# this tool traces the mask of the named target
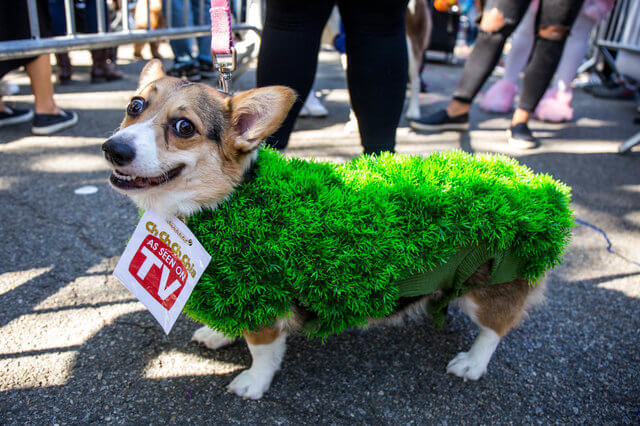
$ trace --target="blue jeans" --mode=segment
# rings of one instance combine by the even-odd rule
[[[212,60],[210,51],[211,47],[211,36],[196,37],[196,41],[198,48],[198,52],[195,56],[190,49],[193,44],[193,38],[178,39],[169,41],[173,51],[176,62],[185,62],[190,60],[195,57],[201,63],[206,63],[211,64]],[[184,27],[184,15],[183,0],[166,0],[171,2],[172,12],[172,27]],[[200,9],[198,0],[189,0],[190,4],[189,10],[188,25],[200,25]],[[209,11],[209,2],[205,0],[204,25],[211,25],[211,21]]]

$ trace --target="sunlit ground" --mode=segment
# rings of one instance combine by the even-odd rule
[[[87,374],[96,355],[83,360],[84,371],[77,365],[78,357],[100,333],[119,323],[135,332],[141,326],[130,321],[131,316],[146,315],[144,308],[111,274],[121,248],[135,221],[135,208],[123,197],[113,194],[106,183],[107,169],[98,147],[118,124],[136,82],[132,75],[127,87],[88,93],[86,84],[70,88],[55,97],[62,107],[79,109],[83,117],[90,117],[95,128],[87,127],[47,138],[26,135],[8,137],[8,133],[0,133],[0,196],[6,195],[6,206],[0,207],[3,222],[12,224],[1,228],[6,249],[9,240],[18,251],[10,252],[0,271],[0,295],[5,306],[0,313],[0,391],[62,387],[70,383],[76,374]],[[620,257],[607,252],[605,238],[592,229],[577,225],[565,264],[554,271],[554,279],[561,283],[595,282],[595,288],[613,293],[615,300],[640,299],[640,267],[632,262],[640,260],[640,208],[637,200],[640,192],[637,157],[621,158],[616,155],[619,144],[629,134],[619,131],[618,110],[602,110],[602,114],[577,114],[577,120],[562,126],[532,122],[532,127],[544,142],[537,151],[519,152],[506,144],[505,130],[509,117],[480,115],[469,133],[446,132],[439,134],[415,133],[403,121],[397,133],[397,152],[419,156],[438,150],[459,149],[476,152],[496,152],[514,156],[538,171],[553,173],[573,186],[575,215],[605,229]],[[316,84],[317,94],[330,110],[329,118],[300,120],[286,155],[344,162],[361,153],[357,131],[345,126],[349,119],[348,97],[336,53],[322,52],[319,76],[332,76],[324,88]],[[180,341],[147,358],[139,374],[145,379],[189,378],[213,375],[228,375],[248,366],[245,360],[220,359],[214,354],[186,350],[191,324],[184,322]],[[434,107],[430,103],[446,101],[447,96],[435,89],[451,87],[450,78],[440,79],[442,67],[430,66],[427,72],[435,91],[420,95],[424,111]],[[69,278],[65,273],[66,264],[58,260],[77,257],[80,272]],[[107,334],[99,336],[106,353],[117,353],[119,344]],[[83,185],[94,185],[99,190],[93,195],[73,195],[73,190]],[[254,74],[248,71],[236,87],[249,88]],[[23,74],[10,74],[9,80],[26,87],[27,81]],[[87,66],[88,54],[73,54],[74,64]],[[31,95],[23,94],[9,98],[11,102],[31,103]],[[59,252],[37,257],[39,243]],[[97,261],[85,261],[83,249],[97,252]],[[130,48],[121,48],[121,57],[130,58]],[[578,94],[578,102],[587,105],[591,99]],[[28,244],[18,240],[20,234],[29,234]],[[64,237],[70,240],[58,248],[56,241]],[[31,219],[21,222],[14,210]],[[36,290],[46,293],[46,297],[32,296]],[[88,249],[86,239],[96,237]],[[82,222],[82,233],[73,227]],[[51,200],[60,202],[55,209]],[[163,338],[154,332],[152,338]]]

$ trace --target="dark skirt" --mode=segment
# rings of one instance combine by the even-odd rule
[[[20,0],[16,1],[0,1],[0,41],[16,40],[27,39],[31,38],[31,34],[28,17],[28,9],[26,0]],[[40,37],[47,37],[51,36],[51,21],[48,6],[48,0],[37,0],[37,4],[40,32]],[[21,67],[36,59],[36,57],[31,57],[12,60],[0,61],[0,78],[11,71]]]

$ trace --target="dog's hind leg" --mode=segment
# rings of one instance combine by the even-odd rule
[[[247,399],[260,399],[269,388],[275,374],[279,369],[283,359],[286,347],[286,332],[279,329],[270,327],[263,329],[256,333],[248,332],[244,333],[245,338],[252,356],[252,366],[238,375],[228,386],[228,391]]]
[[[477,380],[486,372],[488,364],[501,339],[507,334],[509,330],[518,324],[525,313],[525,309],[536,301],[542,299],[542,284],[533,290],[526,280],[515,280],[510,282],[480,287],[469,292],[459,299],[459,303],[462,309],[480,328],[480,332],[469,351],[460,353],[447,365],[447,372],[468,380]],[[483,269],[488,270],[488,265],[484,264],[472,278],[483,275]]]
[[[232,343],[236,339],[229,338],[222,334],[212,329],[207,326],[203,326],[195,331],[192,337],[192,341],[195,341],[205,346],[210,349],[215,350],[228,345]]]

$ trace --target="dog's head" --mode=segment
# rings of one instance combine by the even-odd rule
[[[295,94],[291,89],[279,86],[260,88],[230,96],[208,86],[166,76],[159,60],[153,60],[146,65],[142,72],[137,93],[132,97],[119,130],[102,145],[105,157],[113,169],[109,182],[115,189],[128,195],[142,209],[152,208],[163,216],[187,216],[204,207],[212,207],[226,198],[240,182],[256,156],[256,150],[264,139],[275,131],[281,124],[295,100]]]

